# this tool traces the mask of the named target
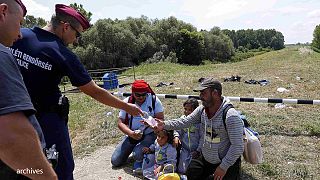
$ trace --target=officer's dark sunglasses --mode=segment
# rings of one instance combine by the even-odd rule
[[[81,37],[81,33],[74,27],[69,23],[70,27],[72,27],[76,32],[76,38],[80,38]]]
[[[136,97],[145,97],[147,94],[147,92],[143,93],[134,93]]]
[[[76,38],[80,38],[81,37],[81,33],[72,25],[70,24],[72,23],[61,21],[59,22],[62,23],[68,23],[72,29],[74,29],[76,32]]]

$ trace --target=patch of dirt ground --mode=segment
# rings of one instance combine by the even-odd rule
[[[121,176],[121,180],[127,180],[142,179],[142,176],[135,176],[132,172],[132,161],[130,164],[130,158],[128,164],[123,166],[119,168],[112,168],[111,161],[111,157],[116,145],[110,145],[98,149],[88,156],[82,157],[84,158],[77,158],[75,159],[75,163],[74,178],[77,180],[111,180],[115,179],[118,180]]]

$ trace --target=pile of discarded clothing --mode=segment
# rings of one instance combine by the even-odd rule
[[[260,84],[262,86],[268,85],[270,82],[269,81],[264,79],[262,80],[256,81],[258,80],[249,79],[251,80],[246,80],[245,83],[250,84]]]
[[[234,81],[240,82],[241,81],[241,77],[237,75],[238,76],[232,76],[228,78],[224,78],[224,82],[231,82],[229,81],[233,82],[231,81],[235,82]]]
[[[173,82],[167,83],[161,82],[157,84],[156,87],[170,86],[174,85],[174,83]]]

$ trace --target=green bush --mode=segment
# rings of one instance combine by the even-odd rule
[[[236,62],[252,57],[255,55],[253,52],[236,52],[235,57],[234,55],[231,59],[232,62]]]

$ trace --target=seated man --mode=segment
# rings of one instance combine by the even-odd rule
[[[156,137],[153,131],[150,127],[147,127],[139,121],[142,120],[142,116],[132,116],[126,112],[120,109],[118,124],[118,128],[126,135],[123,139],[117,146],[111,158],[111,162],[113,166],[117,167],[122,165],[127,162],[127,160],[130,154],[133,153],[133,157],[135,161],[133,167],[133,173],[142,173],[142,166],[143,154],[142,147],[149,147],[155,141]],[[123,101],[135,104],[140,107],[142,111],[147,112],[151,116],[160,119],[164,119],[163,107],[161,101],[157,98],[152,90],[148,84],[143,80],[136,80],[132,85],[132,95]]]

